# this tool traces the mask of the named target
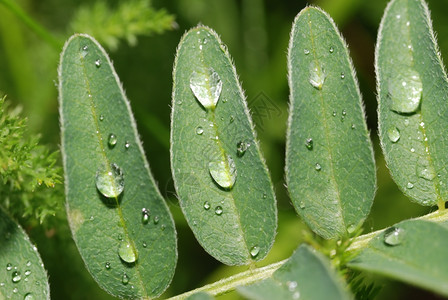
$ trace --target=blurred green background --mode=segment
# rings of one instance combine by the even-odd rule
[[[422,215],[434,209],[421,207],[412,203],[400,192],[387,171],[377,138],[376,97],[374,70],[374,48],[378,27],[387,1],[339,0],[302,1],[244,0],[153,0],[150,5],[156,10],[163,9],[174,18],[163,33],[144,34],[120,40],[115,46],[101,37],[101,19],[86,21],[80,17],[82,9],[87,15],[97,1],[59,0],[22,0],[12,1],[0,0],[0,94],[6,94],[14,106],[23,106],[25,115],[29,120],[29,130],[41,134],[43,143],[56,150],[59,144],[59,133],[57,91],[57,68],[60,46],[77,28],[84,28],[100,40],[109,52],[131,102],[145,150],[155,178],[175,217],[179,242],[179,259],[175,277],[165,296],[175,295],[246,269],[224,266],[206,254],[195,240],[178,207],[171,176],[169,160],[169,123],[172,81],[171,72],[177,45],[184,32],[199,23],[209,26],[217,31],[233,57],[251,110],[263,151],[272,176],[278,198],[279,228],[274,248],[260,266],[288,257],[303,239],[304,226],[294,212],[284,185],[284,157],[288,96],[286,57],[290,29],[295,16],[306,5],[319,5],[332,16],[347,41],[357,73],[366,109],[368,122],[375,149],[378,174],[378,190],[371,214],[365,224],[365,232],[386,227],[406,218]],[[111,297],[101,290],[87,272],[72,240],[62,212],[50,226],[30,226],[26,228],[39,249],[49,274],[52,299],[110,299]],[[442,55],[448,55],[448,0],[430,0],[429,4]],[[413,298],[437,299],[435,296],[407,286],[378,279],[379,284],[384,286],[378,299],[404,299]],[[10,2],[14,3],[51,34],[57,41],[53,44],[48,42],[7,7]],[[120,1],[107,1],[110,8],[119,7]],[[221,298],[241,299],[235,292]]]

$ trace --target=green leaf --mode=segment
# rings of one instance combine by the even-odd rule
[[[238,292],[250,299],[262,300],[279,299],[289,299],[293,300],[300,299],[350,299],[352,298],[344,286],[342,281],[331,268],[330,263],[328,259],[307,245],[302,244],[285,264],[273,273],[272,277],[251,285],[238,288]]]
[[[379,117],[379,135],[386,160],[393,178],[401,190],[414,201],[422,205],[432,206],[438,204],[441,208],[448,195],[448,167],[446,163],[448,152],[445,135],[448,130],[448,84],[432,28],[428,9],[425,3],[419,0],[397,0],[389,3],[384,14],[379,31],[376,52],[376,69],[378,85]]]
[[[117,76],[106,53],[94,39],[86,35],[74,35],[67,42],[62,53],[59,70],[59,83],[62,149],[65,177],[68,218],[74,239],[89,271],[102,288],[114,296],[129,298],[153,297],[160,295],[171,281],[177,259],[176,238],[173,220],[152,178],[138,137],[134,118]]]
[[[50,299],[49,286],[46,272],[36,247],[30,242],[29,238],[20,226],[0,207],[0,299]]]
[[[213,300],[214,298],[214,297],[207,293],[203,292],[198,292],[186,298],[186,300]]]
[[[290,195],[297,211],[312,230],[325,238],[338,238],[355,229],[366,217],[372,204],[376,185],[375,169],[372,146],[367,129],[361,98],[355,74],[346,45],[331,18],[319,8],[307,7],[300,12],[293,24],[288,55],[288,64],[290,95],[290,111],[286,150],[286,178]]]
[[[419,220],[413,220],[399,223],[390,228],[371,240],[367,246],[361,251],[357,257],[348,264],[349,267],[356,269],[375,273],[399,280],[448,296],[448,264],[446,260],[446,249],[448,249],[448,228],[435,223]]]
[[[272,245],[276,230],[277,217],[275,197],[267,169],[261,155],[242,90],[238,82],[236,72],[226,48],[213,30],[201,26],[191,30],[184,35],[178,48],[174,70],[171,137],[171,162],[174,181],[183,212],[197,239],[208,253],[225,264],[234,265],[247,264],[265,257]]]

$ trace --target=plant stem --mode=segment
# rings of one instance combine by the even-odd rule
[[[15,15],[40,37],[44,40],[50,45],[54,48],[59,51],[62,47],[62,43],[50,33],[42,26],[35,21],[23,10],[14,2],[10,0],[0,0],[0,3],[3,4]]]
[[[254,283],[270,277],[273,273],[285,263],[287,259],[256,269],[252,269],[204,286],[176,296],[168,299],[173,300],[179,300],[184,299],[198,292],[205,292],[213,296],[221,295],[229,292],[233,290],[237,287]],[[372,239],[384,231],[386,229],[382,229],[358,237],[354,239],[347,251],[356,251],[365,248]],[[416,220],[425,220],[439,223],[448,221],[448,210],[439,210],[429,214],[414,219]]]

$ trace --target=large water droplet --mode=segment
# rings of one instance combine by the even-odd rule
[[[241,141],[237,143],[237,155],[238,157],[242,157],[246,152],[249,147],[250,147],[250,143],[245,141]]]
[[[312,150],[313,148],[313,139],[311,138],[307,138],[305,141],[305,145],[308,150]]]
[[[115,134],[111,133],[108,138],[108,144],[110,148],[116,147],[115,146],[117,143],[117,136]]]
[[[421,99],[422,93],[422,83],[420,78],[419,73],[412,69],[407,69],[400,75],[394,76],[391,80],[389,84],[389,90],[391,97],[392,102],[391,107],[392,110],[401,113],[412,113],[416,111],[419,107]]]
[[[98,170],[96,174],[96,186],[99,191],[106,197],[111,198],[115,198],[119,196],[123,192],[124,188],[124,178],[123,173],[120,167],[119,168],[117,164],[113,163],[107,168],[103,167]]]
[[[118,249],[118,253],[120,258],[125,262],[129,263],[133,263],[138,259],[138,255],[135,248],[135,253],[130,241],[125,240],[125,241],[120,242]]]
[[[404,235],[404,230],[400,228],[394,227],[392,227],[385,231],[384,236],[384,243],[390,246],[396,246],[402,243]]]
[[[21,278],[22,278],[20,272],[16,271],[15,270],[12,274],[12,281],[13,283],[17,283],[20,282]]]
[[[25,293],[24,300],[34,300],[35,299],[33,295],[31,294],[33,293],[27,293],[26,295]]]
[[[190,78],[190,87],[193,93],[197,99],[205,109],[214,109],[216,106],[220,96],[222,89],[222,82],[217,72],[212,68],[207,68],[197,71],[193,71],[193,72]]]
[[[143,224],[147,224],[149,221],[150,217],[150,213],[149,209],[145,208],[143,208],[142,211],[142,222]]]
[[[237,172],[235,164],[233,160],[230,155],[227,155],[225,159],[221,160],[211,161],[209,164],[209,170],[210,174],[216,183],[220,186],[225,189],[231,189],[235,182],[237,176]]]
[[[219,216],[222,215],[223,211],[222,207],[220,206],[216,206],[215,210],[215,214]]]
[[[250,250],[250,254],[252,258],[254,258],[259,254],[260,248],[257,246],[253,246]]]
[[[126,285],[129,283],[129,276],[127,274],[123,274],[122,278],[122,282],[125,286]]]
[[[387,134],[390,141],[394,143],[398,142],[398,141],[400,138],[400,131],[395,127],[391,128],[390,127],[387,131]]]
[[[315,88],[319,90],[321,90],[325,80],[325,75],[324,71],[322,67],[317,61],[313,60],[310,64],[309,69],[309,83]]]

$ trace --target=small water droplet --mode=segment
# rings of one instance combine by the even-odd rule
[[[153,219],[153,222],[156,226],[159,222],[159,216],[155,216]]]
[[[220,77],[216,71],[212,68],[207,68],[193,72],[190,78],[190,87],[193,93],[197,99],[205,109],[214,109],[218,102],[222,89],[222,82]]]
[[[347,228],[347,232],[350,234],[354,233],[357,228],[357,226],[353,224],[350,224]]]
[[[265,193],[263,193],[263,199],[266,199],[267,198],[267,194]]]
[[[231,116],[230,119],[230,123],[233,123],[234,121],[234,116]]]
[[[12,281],[13,283],[17,283],[20,282],[21,278],[22,278],[20,272],[16,271],[15,270],[12,274]]]
[[[5,283],[4,282],[0,282],[0,287],[6,286],[5,285]]]
[[[321,90],[325,80],[325,75],[324,71],[322,67],[317,61],[313,60],[310,64],[309,69],[309,83],[315,88],[319,90]]]
[[[211,206],[209,202],[207,201],[205,201],[203,205],[203,206],[205,210],[209,210]]]
[[[422,90],[422,83],[420,78],[419,73],[412,69],[408,69],[403,71],[404,73],[394,77],[389,84],[389,90],[391,97],[392,102],[391,107],[392,110],[401,113],[413,113],[419,108],[421,100]]]
[[[409,119],[407,118],[405,119],[404,120],[404,125],[407,126],[409,125]]]
[[[313,139],[311,138],[307,138],[305,141],[305,145],[308,150],[312,150],[313,148]]]
[[[316,163],[315,166],[315,170],[317,171],[321,171],[322,168],[320,164],[318,163]]]
[[[384,243],[387,245],[392,246],[396,246],[402,243],[404,235],[404,230],[400,228],[394,227],[390,227],[392,228],[387,229],[384,234]]]
[[[410,26],[410,21],[407,21],[406,24],[406,26]]]
[[[13,291],[14,294],[18,293],[18,288],[14,288]]]
[[[351,129],[355,129],[356,128],[354,123],[353,125],[352,123],[351,128]]]
[[[304,49],[304,54],[307,55],[311,52],[307,49]]]
[[[337,114],[336,111],[333,111],[332,116],[335,117],[336,117]]]
[[[31,273],[31,271],[30,270],[26,270],[24,274],[25,276],[29,276]]]
[[[412,148],[409,150],[413,153],[416,151],[414,150],[416,149]]]
[[[294,292],[296,289],[298,285],[296,281],[287,281],[286,284],[288,288],[288,289],[290,292]]]
[[[123,274],[122,278],[122,282],[125,286],[126,285],[129,283],[129,276],[125,273],[126,274]]]
[[[342,112],[342,116],[344,116],[345,118],[346,114],[347,114],[345,109],[343,109]]]
[[[82,46],[80,50],[80,55],[81,53],[82,58],[85,58],[88,53],[88,47],[89,46],[86,45]]]
[[[164,224],[161,225],[161,230],[164,231],[166,229],[166,225]]]
[[[396,17],[398,19],[402,18],[401,17],[401,15],[397,14]]]
[[[131,244],[131,242],[126,240],[127,241],[121,241],[118,248],[118,254],[121,259],[125,262],[129,263],[133,263],[138,259],[138,255],[135,249],[135,253],[134,250]]]
[[[6,266],[6,270],[8,271],[12,270],[12,264],[10,263],[9,262]]]
[[[237,143],[237,155],[238,157],[242,157],[246,152],[249,147],[250,147],[250,143],[245,141],[241,141]]]
[[[388,137],[391,142],[394,143],[398,142],[400,138],[400,131],[395,127],[391,128],[389,128],[387,132]]]
[[[143,208],[142,211],[142,222],[143,224],[147,224],[149,221],[150,217],[150,213],[149,209],[145,208]]]
[[[219,216],[222,215],[223,211],[222,207],[220,206],[216,206],[215,210],[215,214]]]
[[[407,186],[408,189],[412,189],[414,186],[414,184],[410,182],[409,183],[408,181]]]
[[[130,143],[131,142],[127,141],[125,143],[125,148],[126,150],[130,148]]]
[[[419,167],[418,173],[417,175],[422,178],[430,181],[434,179],[436,175],[435,171],[431,167],[427,166],[422,166],[424,167]]]
[[[102,121],[104,120],[104,115],[100,115],[99,120]]]
[[[29,266],[27,267],[31,266],[31,261],[27,261],[26,264],[26,266]]]
[[[305,209],[306,205],[304,201],[302,201],[299,203],[299,207],[302,209]]]
[[[209,172],[215,182],[220,186],[225,189],[231,189],[236,181],[237,173],[236,167],[235,163],[230,155],[227,155],[225,159],[212,161],[209,164]]]
[[[250,254],[252,258],[256,258],[254,257],[258,256],[260,249],[258,246],[253,246],[250,250]]]
[[[107,168],[103,167],[97,170],[95,181],[97,189],[101,192],[101,194],[108,198],[115,198],[119,196],[123,192],[124,188],[124,178],[123,173],[120,167],[119,168],[117,164],[113,163]]]
[[[147,247],[147,243],[144,241],[143,240],[142,245],[145,249]]]
[[[298,300],[300,297],[300,292],[299,291],[295,291],[292,296],[293,300]]]
[[[95,66],[98,68],[100,68],[101,64],[101,60],[99,59],[98,58],[95,62]]]
[[[111,267],[111,264],[108,262],[105,263],[105,267],[108,271]]]
[[[111,133],[108,138],[108,144],[110,148],[116,147],[115,146],[117,143],[117,136],[115,134]]]
[[[27,293],[26,295],[25,293],[24,300],[34,300],[35,299],[33,295],[31,294],[33,293]]]
[[[200,127],[197,127],[195,131],[197,135],[202,135],[204,131],[202,127],[198,126]]]
[[[343,72],[341,72],[340,77],[341,79],[345,79],[345,73]]]
[[[332,53],[334,52],[334,48],[332,46],[329,48],[329,52]]]

